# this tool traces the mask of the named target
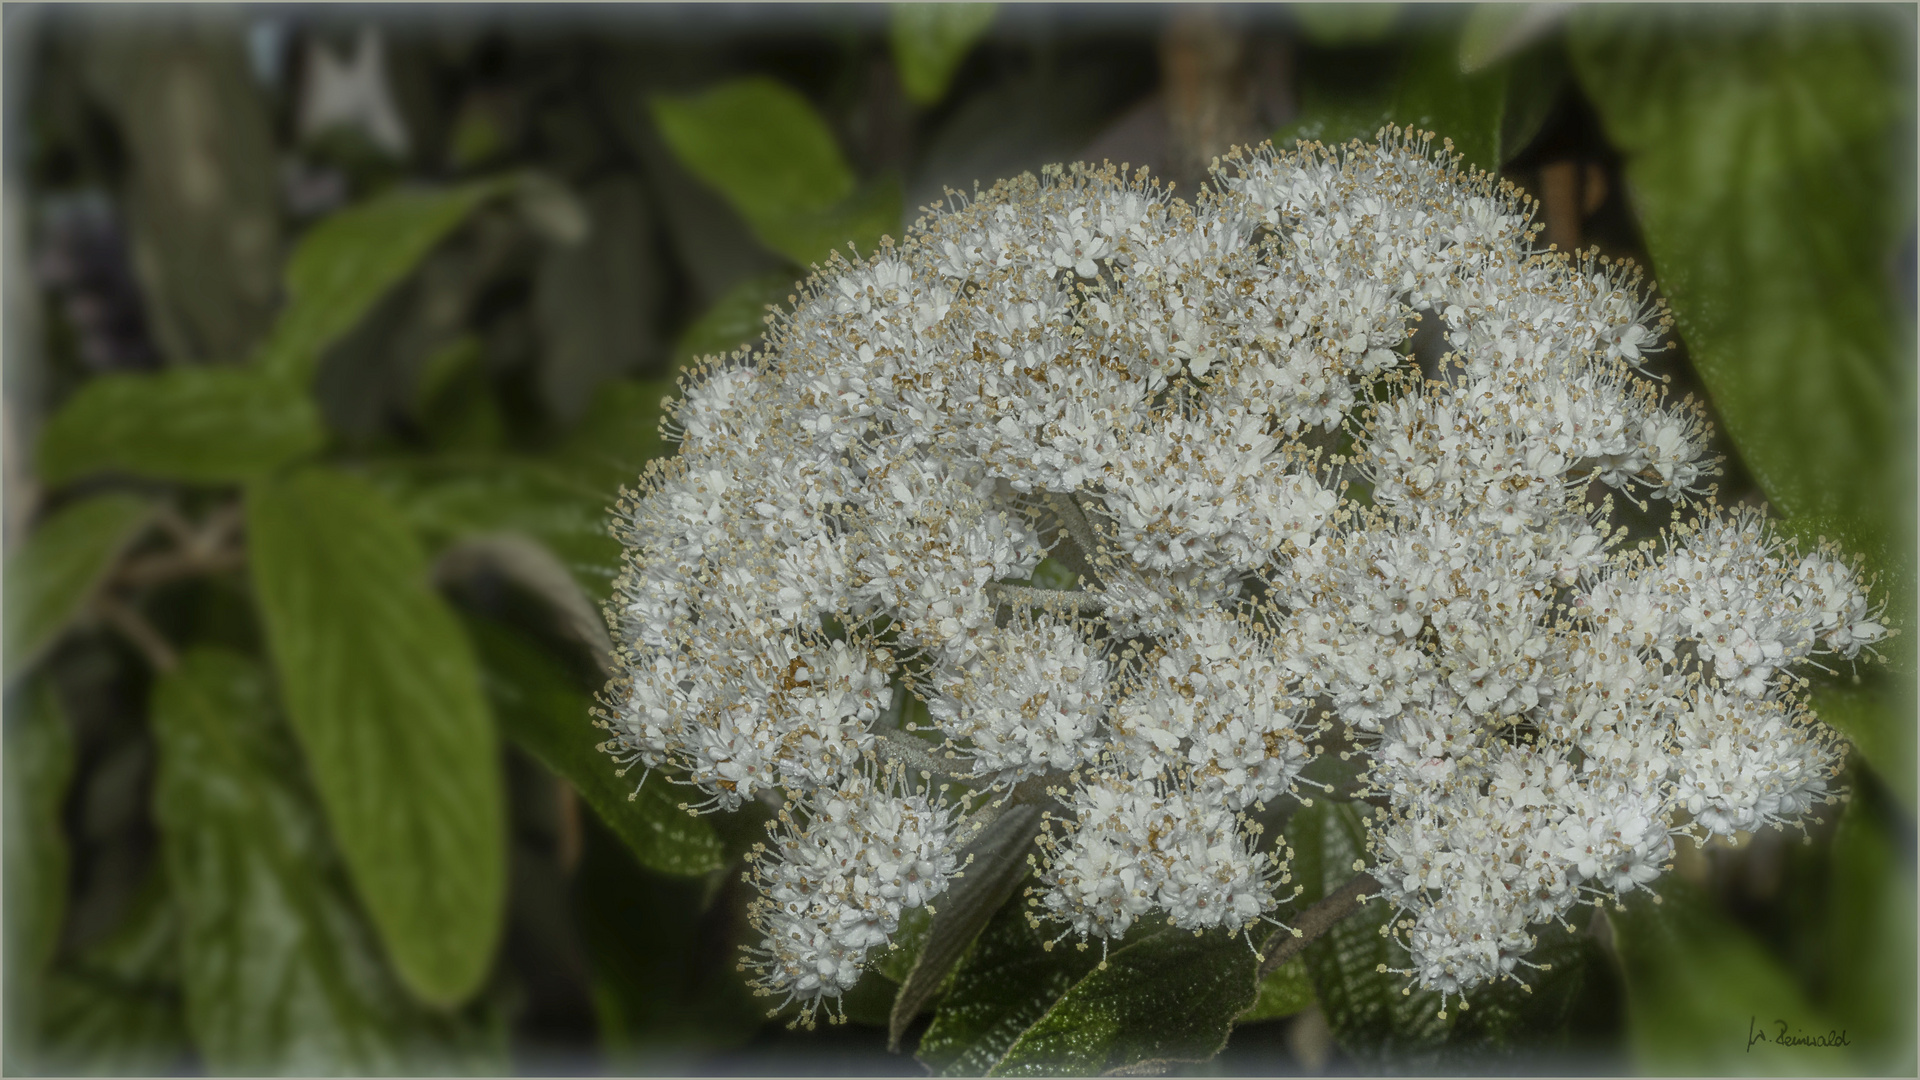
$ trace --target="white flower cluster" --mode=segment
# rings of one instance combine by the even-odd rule
[[[605,700],[612,748],[629,760],[681,771],[721,809],[764,795],[793,806],[775,851],[759,863],[762,988],[806,1003],[841,992],[905,909],[941,892],[967,830],[924,796],[891,795],[870,762],[912,762],[1013,799],[1046,790],[1057,802],[1038,880],[1038,909],[1079,934],[1111,938],[1152,909],[1184,927],[1247,929],[1277,907],[1285,853],[1261,850],[1247,814],[1296,791],[1330,726],[1370,757],[1360,796],[1381,804],[1370,852],[1418,983],[1451,993],[1514,970],[1540,926],[1579,902],[1645,885],[1665,867],[1676,826],[1722,833],[1790,820],[1827,795],[1840,752],[1798,699],[1791,672],[1817,653],[1851,657],[1884,635],[1852,570],[1826,550],[1802,557],[1778,544],[1756,513],[1724,513],[1702,494],[1713,470],[1698,409],[1669,403],[1643,368],[1666,322],[1621,269],[1536,248],[1527,203],[1411,134],[1389,130],[1376,144],[1235,155],[1191,207],[1138,176],[1081,167],[1008,182],[919,221],[903,243],[818,274],[771,327],[764,349],[705,364],[668,418],[681,452],[652,466],[616,523],[629,559],[612,610],[626,666]],[[1607,490],[1674,509],[1663,544],[1624,548]],[[1047,555],[1080,579],[1076,590],[1035,587]]]

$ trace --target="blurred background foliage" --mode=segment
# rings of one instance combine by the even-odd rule
[[[1914,1057],[1914,8],[1683,8],[1377,4],[1250,7],[863,6],[7,8],[5,72],[5,1068],[11,1072],[767,1072],[1436,1071],[1912,1072]],[[1364,912],[1258,985],[1243,947],[1145,928],[1099,973],[1082,954],[1044,952],[1012,904],[936,949],[917,925],[849,998],[850,1024],[807,1034],[761,1014],[735,969],[746,898],[738,873],[759,818],[688,818],[662,776],[637,791],[596,749],[590,711],[610,646],[599,618],[618,556],[603,524],[616,492],[659,452],[658,405],[690,358],[747,345],[811,265],[869,252],[944,192],[1079,158],[1143,164],[1189,193],[1229,144],[1368,136],[1389,121],[1428,128],[1536,197],[1547,241],[1648,266],[1678,318],[1670,378],[1711,405],[1728,462],[1722,502],[1768,502],[1794,536],[1836,538],[1868,566],[1900,632],[1879,664],[1817,676],[1819,711],[1853,741],[1846,802],[1807,830],[1682,851],[1660,892],[1545,934],[1534,993],[1493,987],[1450,1020],[1373,969],[1384,946]],[[1346,879],[1369,808],[1336,798],[1279,812],[1309,902]],[[1805,1035],[1845,1029],[1840,1049],[1751,1044],[1777,1022]]]

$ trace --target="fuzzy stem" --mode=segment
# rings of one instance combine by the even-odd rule
[[[147,619],[136,610],[108,594],[103,593],[94,599],[92,607],[102,619],[128,640],[157,673],[172,672],[178,665],[178,654],[169,643]]]
[[[1293,929],[1298,935],[1284,929],[1275,931],[1268,939],[1262,951],[1265,958],[1259,968],[1259,977],[1263,979],[1301,953],[1308,946],[1356,910],[1362,896],[1380,890],[1380,883],[1369,874],[1361,873],[1304,911],[1295,919]]]
[[[1107,601],[1101,593],[1081,590],[1055,590],[997,583],[993,583],[988,586],[1006,602],[1022,606],[1036,606],[1046,608],[1070,607],[1077,610],[1097,612],[1105,609]]]

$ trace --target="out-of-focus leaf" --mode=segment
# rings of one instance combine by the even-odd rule
[[[1467,74],[1475,73],[1513,56],[1552,31],[1565,14],[1567,5],[1556,3],[1478,3],[1469,13],[1456,49],[1458,69]]]
[[[990,1074],[1010,1076],[1082,1075],[1162,1063],[1204,1061],[1216,1055],[1225,1044],[1235,1018],[1256,999],[1257,959],[1243,936],[1220,929],[1197,935],[1170,925],[1147,933],[1112,952],[1101,966],[1084,976],[1017,1040]]]
[[[1313,986],[1303,957],[1297,957],[1280,967],[1260,982],[1255,1002],[1236,1018],[1236,1023],[1242,1023],[1283,1018],[1294,1015],[1315,1003]]]
[[[547,462],[521,457],[491,456],[472,458],[393,458],[368,465],[365,475],[403,515],[429,549],[437,550],[456,540],[504,532],[525,535],[545,545],[565,565],[586,593],[598,603],[606,600],[619,565],[620,547],[608,532],[609,511],[617,491],[581,481]]]
[[[1671,303],[1678,329],[1736,448],[1776,510],[1792,516],[1822,513],[1893,521],[1911,517],[1911,449],[1896,445],[1901,410],[1911,403],[1913,364],[1890,270],[1913,208],[1900,156],[1911,134],[1911,78],[1902,55],[1914,33],[1910,10],[1768,6],[1740,9],[1581,8],[1570,18],[1568,42],[1581,80],[1612,141],[1626,156],[1626,178],[1661,289]]]
[[[159,751],[154,807],[181,920],[181,973],[188,1025],[211,1070],[224,1073],[375,1074],[443,1069],[455,1063],[486,1072],[504,1067],[477,1054],[480,1040],[462,1033],[452,1018],[417,1006],[386,968],[374,934],[353,900],[310,793],[303,788],[300,756],[281,727],[266,674],[254,660],[224,650],[197,648],[154,687],[152,718]]]
[[[442,189],[400,189],[327,217],[302,238],[288,263],[285,278],[287,301],[257,360],[261,367],[299,385],[306,383],[325,349],[356,325],[372,305],[412,271],[432,248],[482,204],[515,188],[516,177],[496,177]]]
[[[234,20],[105,20],[82,36],[82,66],[93,97],[110,114],[128,165],[124,196],[144,317],[162,351],[176,364],[239,361],[271,323],[276,270],[281,258],[279,169],[270,110],[261,85],[248,71],[241,22]]]
[[[4,961],[6,1026],[29,1044],[37,1030],[45,980],[65,919],[69,855],[60,814],[74,770],[72,735],[54,687],[43,676],[21,687],[14,707],[7,710],[4,738],[4,782],[0,794],[4,799]]]
[[[677,809],[686,799],[664,774],[653,775],[642,784],[597,747],[605,737],[591,714],[592,701],[568,672],[525,636],[477,616],[468,616],[465,624],[480,657],[488,693],[505,734],[573,786],[648,869],[667,874],[694,877],[724,866],[723,848],[707,820]]]
[[[1389,115],[1395,123],[1435,133],[1451,142],[1466,164],[1493,172],[1501,165],[1501,138],[1508,85],[1508,70],[1504,64],[1472,74],[1463,74],[1451,41],[1439,35],[1428,35],[1416,43],[1407,58]]]
[[[897,178],[888,176],[860,188],[846,199],[816,213],[796,214],[760,225],[761,237],[773,248],[804,266],[826,263],[833,253],[854,262],[874,254],[883,235],[900,233],[901,191]]]
[[[923,106],[938,103],[946,94],[957,68],[994,19],[998,5],[990,3],[895,3],[890,6],[889,38],[893,59],[903,88],[910,99]]]
[[[1848,738],[1909,810],[1915,805],[1915,729],[1911,683],[1881,673],[1872,673],[1853,686],[1843,680],[1817,682],[1810,700],[1812,712]]]
[[[721,193],[768,245],[804,266],[823,257],[824,249],[789,247],[787,241],[812,238],[804,226],[823,217],[855,192],[855,179],[827,125],[806,98],[771,78],[752,77],[730,81],[689,96],[657,96],[651,99],[652,115],[662,136],[682,164]]]
[[[1342,46],[1366,44],[1381,40],[1390,32],[1404,5],[1396,3],[1297,3],[1290,8],[1311,43],[1324,46]]]
[[[777,271],[742,281],[690,324],[676,341],[673,352],[676,364],[682,365],[705,356],[730,353],[737,348],[757,341],[764,332],[768,305],[783,305],[789,297],[797,294],[797,282],[789,271]]]
[[[677,393],[677,379],[671,377],[648,380],[614,380],[599,386],[583,417],[545,460],[566,477],[596,494],[603,506],[610,506],[621,487],[634,487],[650,459],[671,454],[675,448],[663,439],[659,428],[663,401]]]
[[[1099,951],[1071,947],[1043,948],[1054,933],[1029,924],[1026,901],[1017,895],[998,910],[953,973],[950,984],[915,1054],[937,1076],[985,1075],[1001,1063],[1017,1040],[1099,961]]]
[[[538,372],[541,388],[558,416],[567,421],[576,420],[588,405],[595,390],[608,380],[641,370],[656,353],[662,276],[654,255],[654,225],[644,188],[632,177],[613,177],[592,186],[582,196],[592,227],[577,244],[551,244],[537,267],[534,302],[544,348]]]
[[[498,746],[470,645],[453,614],[428,583],[425,560],[403,516],[363,480],[313,468],[248,489],[247,518],[253,581],[289,717],[306,753],[334,837],[391,958],[407,985],[430,1003],[457,1003],[476,989],[491,960],[504,912],[505,822]]]
[[[903,983],[916,965],[928,941],[933,918],[923,906],[905,911],[901,915],[898,929],[890,940],[890,947],[873,965],[874,969],[896,984]]]
[[[1788,1035],[1824,1036],[1840,1027],[1810,1005],[1802,990],[1747,932],[1718,913],[1706,898],[1675,875],[1667,875],[1656,888],[1663,903],[1640,891],[1626,901],[1626,911],[1608,911],[1626,977],[1629,1041],[1640,1071],[1669,1074],[1799,1074],[1850,1071],[1851,1055],[1845,1048],[1778,1045],[1775,1041],[1784,1021]],[[1750,1041],[1758,1033],[1767,1041]]]
[[[43,1025],[37,1046],[10,1033],[6,1043],[10,1066],[20,1055],[33,1057],[23,1072],[94,1075],[176,1075],[191,1068],[191,1052],[184,1016],[178,964],[180,919],[163,871],[156,870],[133,899],[115,930],[76,959],[57,966],[49,978],[40,1011]]]
[[[111,374],[88,381],[49,421],[39,443],[38,463],[43,478],[50,484],[61,484],[93,472],[111,470],[152,478],[211,484],[238,482],[267,472],[319,450],[327,438],[318,409],[309,394],[297,384],[257,369],[187,368],[152,374]]]
[[[1831,912],[1825,924],[1830,943],[1832,977],[1828,1005],[1833,1017],[1845,1021],[1861,1065],[1876,1073],[1905,1075],[1915,1072],[1915,992],[1916,938],[1914,922],[1916,891],[1912,860],[1897,848],[1882,809],[1857,791],[1841,815],[1832,845]]]
[[[97,496],[62,508],[39,526],[20,549],[9,553],[5,566],[5,675],[7,682],[32,666],[82,609],[120,555],[141,536],[153,518],[155,507],[148,501],[128,495],[111,494]]]
[[[967,843],[959,858],[967,869],[940,899],[925,940],[913,964],[902,979],[889,1019],[889,1043],[896,1048],[906,1029],[938,991],[958,961],[1028,872],[1027,860],[1041,825],[1041,810],[1035,805],[1009,806]]]
[[[1503,164],[1521,154],[1541,132],[1568,80],[1565,58],[1557,45],[1527,49],[1502,64],[1507,73],[1506,95],[1500,134],[1500,154]]]

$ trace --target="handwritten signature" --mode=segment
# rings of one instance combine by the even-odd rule
[[[1782,1046],[1843,1047],[1852,1045],[1844,1029],[1830,1030],[1823,1034],[1809,1034],[1801,1032],[1790,1032],[1788,1022],[1777,1018],[1774,1022],[1780,1029],[1772,1035],[1757,1024],[1757,1018],[1750,1017],[1750,1026],[1746,1049],[1749,1053],[1756,1042]]]

